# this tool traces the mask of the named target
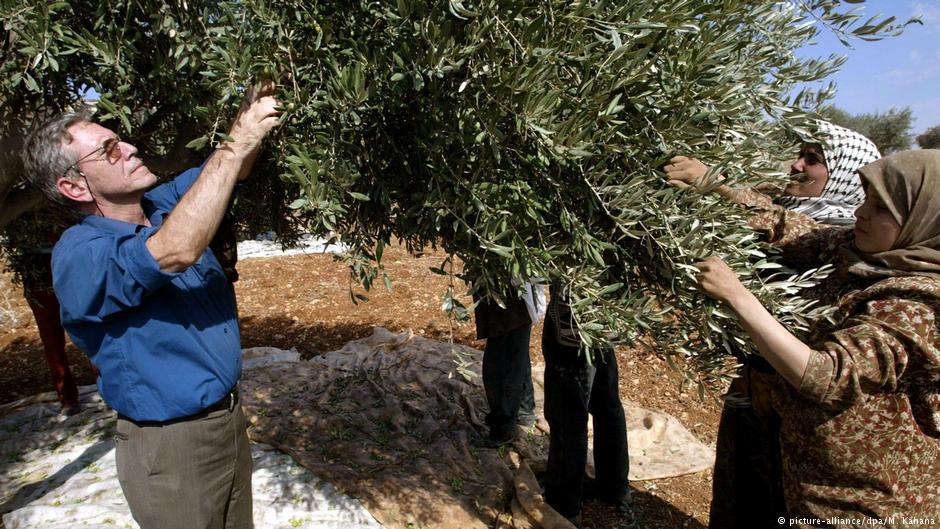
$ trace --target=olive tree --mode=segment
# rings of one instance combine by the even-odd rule
[[[892,108],[885,112],[862,113],[857,115],[853,115],[835,106],[827,106],[820,110],[820,115],[832,122],[855,131],[865,136],[878,146],[880,152],[885,155],[909,149],[911,145],[911,137],[910,130],[913,124],[913,112],[909,107],[899,108]]]
[[[284,122],[265,147],[256,176],[239,195],[246,221],[275,220],[281,231],[300,228],[333,233],[351,248],[346,257],[352,274],[367,290],[382,279],[382,249],[396,238],[414,250],[440,244],[450,255],[434,272],[472,279],[472,291],[500,300],[520,279],[545,278],[570,294],[585,345],[628,343],[650,332],[672,351],[688,353],[708,372],[716,370],[721,358],[689,343],[724,344],[741,334],[729,316],[695,292],[693,263],[709,254],[721,253],[786,321],[798,329],[812,313],[808,303],[793,296],[812,276],[760,279],[754,270],[779,266],[744,223],[742,212],[718,200],[666,187],[660,169],[672,155],[693,153],[744,184],[778,178],[779,159],[796,137],[813,138],[810,116],[800,109],[818,104],[827,94],[793,93],[798,83],[823,79],[840,66],[840,57],[801,60],[793,54],[822,30],[872,40],[899,32],[905,26],[891,18],[862,18],[857,1],[819,0],[495,0],[310,2],[306,0],[170,1],[140,0],[4,2],[0,107],[10,152],[28,124],[47,111],[76,104],[86,89],[99,93],[98,117],[141,147],[153,169],[168,173],[201,157],[225,137],[226,124],[248,83],[267,77],[279,81]],[[8,202],[28,207],[14,164],[2,176]],[[443,294],[443,307],[459,316],[467,313],[452,289]]]
[[[940,149],[940,126],[935,126],[930,128],[915,138],[919,146],[923,149]]]

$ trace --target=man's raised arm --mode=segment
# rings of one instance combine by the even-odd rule
[[[179,272],[194,264],[202,255],[215,233],[228,206],[231,194],[237,181],[247,177],[255,160],[262,141],[268,131],[278,123],[277,101],[273,96],[275,85],[272,81],[266,81],[250,88],[229,133],[234,141],[226,142],[210,157],[198,178],[180,200],[157,232],[146,241],[147,247],[164,272]]]

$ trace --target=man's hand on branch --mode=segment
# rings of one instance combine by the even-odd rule
[[[741,302],[752,296],[751,292],[743,285],[735,273],[721,258],[713,256],[694,265],[701,271],[697,276],[700,289],[713,298],[728,304],[735,310],[739,307]]]
[[[698,189],[710,183],[704,179],[710,168],[695,158],[690,158],[685,156],[674,156],[664,168],[667,176],[667,181],[669,185],[681,188],[693,187]],[[719,180],[723,180],[723,176],[719,175],[715,178]]]
[[[278,101],[274,96],[276,89],[276,84],[271,80],[266,80],[255,84],[248,88],[245,98],[230,130],[229,135],[235,140],[228,145],[235,153],[247,158],[255,155],[267,133],[279,123]]]
[[[277,101],[274,96],[276,84],[268,79],[249,88],[244,101],[229,132],[232,139],[221,146],[206,163],[199,175],[177,204],[164,224],[145,244],[164,272],[180,272],[198,261],[216,232],[227,209],[236,181],[247,177],[257,156],[261,143],[268,131],[278,123]]]

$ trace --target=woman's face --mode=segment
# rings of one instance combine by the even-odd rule
[[[822,193],[828,180],[829,173],[823,152],[819,144],[802,144],[798,159],[791,164],[790,173],[794,177],[785,189],[784,194],[789,196],[806,197],[819,197]]]
[[[877,253],[892,249],[899,237],[902,228],[879,197],[866,186],[865,188],[866,196],[864,203],[855,210],[856,219],[854,232],[855,240],[855,246],[861,251],[867,253]]]

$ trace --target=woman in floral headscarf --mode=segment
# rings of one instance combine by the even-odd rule
[[[764,358],[776,369],[771,405],[780,418],[780,447],[786,515],[795,526],[812,527],[812,519],[856,519],[859,527],[872,518],[887,526],[930,525],[940,522],[940,312],[940,151],[922,150],[895,154],[859,169],[866,199],[856,212],[855,230],[818,230],[801,235],[799,245],[805,252],[790,254],[795,261],[825,263],[832,257],[819,250],[834,247],[841,280],[833,285],[841,290],[834,323],[819,322],[809,340],[801,341],[779,323],[721,260],[714,257],[699,264],[701,290],[730,306]]]

